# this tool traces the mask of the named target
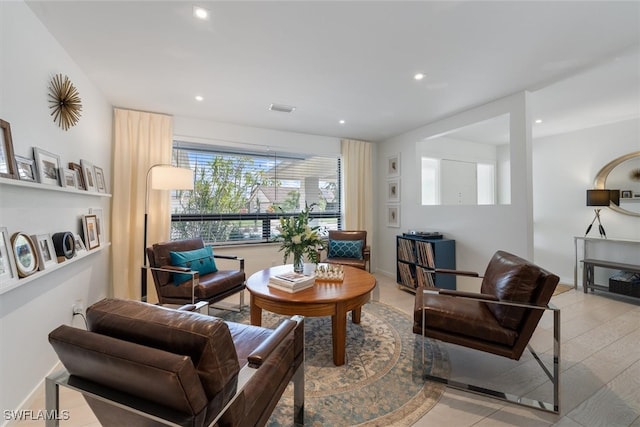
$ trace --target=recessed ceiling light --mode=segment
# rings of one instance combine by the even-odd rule
[[[341,119],[340,121],[339,119],[339,124],[345,124],[345,120]]]
[[[199,18],[197,19],[205,20],[209,19],[209,12],[208,10],[198,6],[193,6],[193,13],[194,17]]]
[[[542,119],[538,119],[534,121],[536,122],[534,123],[539,124],[543,122]]]
[[[422,73],[417,73],[414,75],[414,79],[419,81],[420,80],[424,79],[426,76],[426,74]]]
[[[200,95],[196,95],[195,98],[196,101],[203,101],[204,99],[204,97]]]

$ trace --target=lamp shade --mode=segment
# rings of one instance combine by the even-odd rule
[[[586,195],[586,206],[609,206],[611,199],[611,190],[598,189],[596,190],[587,190]]]
[[[160,167],[153,167],[150,171],[150,188],[156,190],[192,190],[194,187],[194,174],[191,169],[174,167],[167,165],[157,165]]]

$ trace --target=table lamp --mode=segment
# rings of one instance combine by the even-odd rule
[[[611,202],[619,205],[619,190],[594,189],[586,191],[586,206],[609,206]],[[600,213],[601,209],[595,208],[594,210],[595,214],[594,218],[588,227],[584,235],[587,236],[596,220],[598,223],[598,229],[601,237],[606,238],[605,230],[600,219]]]

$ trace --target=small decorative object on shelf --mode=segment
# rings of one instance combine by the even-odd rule
[[[52,112],[53,119],[64,131],[77,124],[80,118],[82,109],[81,99],[77,90],[68,77],[61,74],[56,74],[50,82],[49,91],[49,101]]]
[[[316,266],[314,273],[316,281],[329,282],[343,282],[344,278],[344,269],[342,265],[335,265],[329,264],[327,265],[322,265]]]
[[[284,251],[284,262],[286,263],[289,254],[293,254],[293,260],[294,272],[301,274],[304,268],[303,259],[305,254],[310,262],[317,264],[319,260],[318,251],[322,249],[324,245],[318,232],[319,226],[310,227],[308,224],[309,220],[309,214],[315,204],[306,205],[304,210],[300,212],[298,216],[286,218],[280,217],[279,235],[273,240],[282,242],[279,251]]]

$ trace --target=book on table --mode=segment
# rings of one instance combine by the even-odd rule
[[[315,277],[313,276],[306,275],[299,273],[291,272],[277,275],[270,277],[269,281],[269,285],[283,290],[294,291],[301,290],[312,286],[315,282]]]

